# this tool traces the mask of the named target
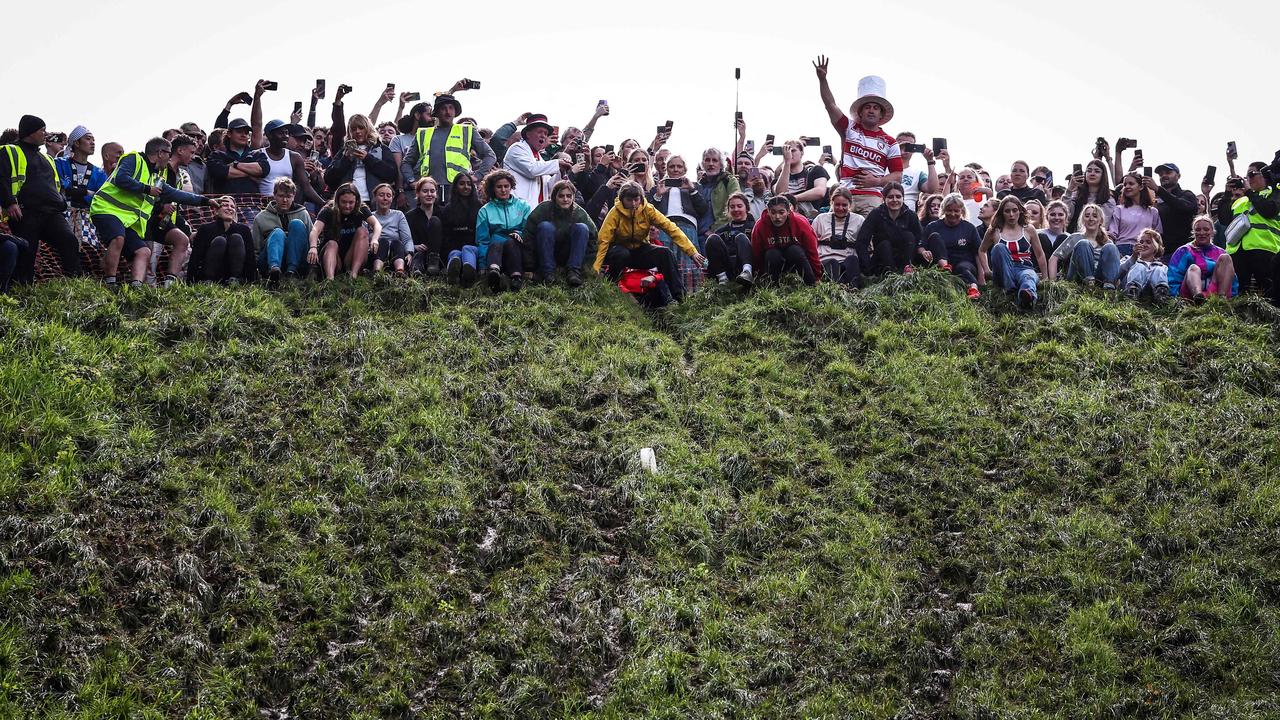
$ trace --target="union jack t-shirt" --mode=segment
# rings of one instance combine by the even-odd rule
[[[882,196],[882,188],[874,187],[858,189],[852,187],[852,179],[857,172],[864,171],[878,178],[903,171],[901,152],[895,138],[880,130],[866,132],[859,123],[853,122],[846,116],[842,116],[839,121],[833,124],[842,137],[842,156],[838,174],[840,184],[847,186],[854,195]]]

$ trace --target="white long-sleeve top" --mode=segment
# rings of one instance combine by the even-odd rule
[[[543,201],[551,199],[551,187],[561,179],[559,160],[542,160],[526,141],[522,140],[509,147],[503,160],[503,166],[515,176],[516,182],[513,195],[522,199],[533,208]]]

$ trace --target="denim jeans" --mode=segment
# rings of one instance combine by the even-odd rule
[[[1153,289],[1160,286],[1168,287],[1167,273],[1168,267],[1162,264],[1147,265],[1139,262],[1134,264],[1129,271],[1125,280],[1125,286],[1136,286],[1139,291],[1149,288]]]
[[[996,244],[989,253],[989,258],[994,280],[998,285],[1011,292],[1023,290],[1029,291],[1033,299],[1037,299],[1038,280],[1039,276],[1035,269],[1014,263],[1007,247],[1002,244]]]
[[[455,257],[460,258],[463,264],[471,266],[473,269],[477,267],[478,257],[478,248],[473,245],[465,245],[459,250],[454,250],[449,253],[448,260],[451,262]]]
[[[1086,239],[1078,242],[1073,250],[1067,279],[1076,280],[1094,279],[1100,283],[1113,285],[1118,281],[1120,268],[1120,249],[1113,243],[1108,243],[1102,247],[1098,258],[1095,262],[1093,243]]]
[[[536,242],[540,271],[544,280],[553,277],[559,255],[567,255],[566,267],[580,270],[584,260],[590,232],[584,223],[574,223],[567,232],[558,239],[555,225],[547,220],[538,224],[536,231]],[[560,248],[565,248],[567,252],[556,252]]]
[[[276,228],[268,235],[258,257],[259,271],[265,274],[273,267],[281,267],[287,272],[299,272],[305,260],[309,246],[309,234],[302,220],[294,219],[289,222],[287,229]]]

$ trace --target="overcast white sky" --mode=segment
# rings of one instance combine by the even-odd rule
[[[264,118],[287,117],[295,100],[306,100],[316,77],[327,77],[330,95],[341,81],[354,86],[347,112],[367,112],[386,82],[427,95],[464,76],[482,81],[484,89],[460,94],[465,113],[493,128],[527,110],[546,113],[556,125],[583,125],[599,99],[609,99],[613,114],[599,123],[595,141],[617,144],[628,136],[648,144],[658,123],[675,121],[671,150],[694,157],[710,144],[731,147],[736,67],[742,67],[741,102],[751,139],[818,135],[826,145],[836,140],[820,102],[811,62],[819,52],[831,56],[831,84],[841,106],[851,104],[861,75],[883,75],[897,115],[885,129],[948,137],[956,167],[973,160],[1004,172],[1015,157],[1050,166],[1060,179],[1075,162],[1085,162],[1097,135],[1137,137],[1150,166],[1170,160],[1182,166],[1185,187],[1197,189],[1207,163],[1219,166],[1219,189],[1225,175],[1224,144],[1237,140],[1241,162],[1271,158],[1280,145],[1275,67],[1280,1],[1132,2],[1090,0],[1050,3],[917,0],[913,2],[596,3],[577,0],[538,4],[503,0],[458,4],[393,0],[364,4],[324,0],[238,4],[68,0],[21,32],[9,33],[0,83],[6,90],[2,126],[14,127],[23,112],[38,114],[56,131],[84,123],[100,141],[116,140],[132,150],[164,129],[192,119],[208,130],[226,99],[263,77],[280,81],[280,92],[270,95]],[[464,15],[440,13],[441,6],[466,8]],[[327,124],[328,103],[322,102],[319,122]]]

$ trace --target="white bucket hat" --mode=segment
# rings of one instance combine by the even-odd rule
[[[851,107],[855,120],[863,105],[868,102],[876,102],[884,108],[884,115],[880,121],[882,125],[888,123],[894,115],[894,107],[885,97],[886,92],[884,79],[874,75],[861,78],[858,84],[858,98]]]

